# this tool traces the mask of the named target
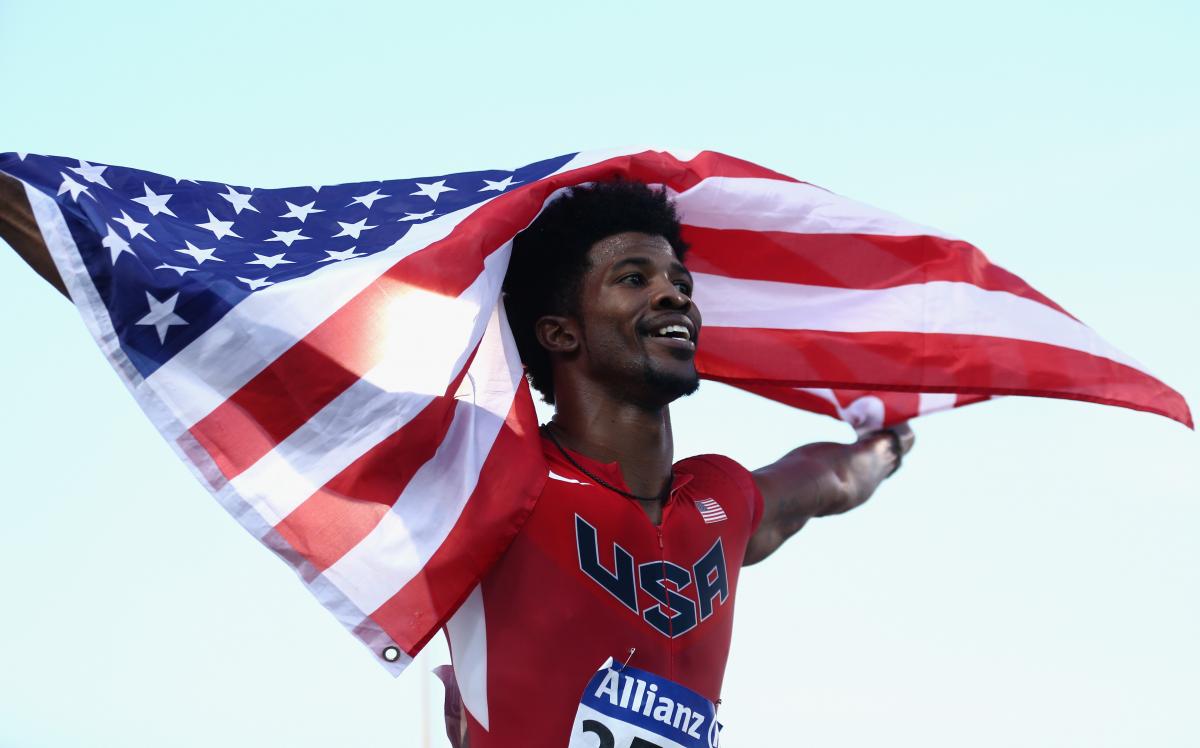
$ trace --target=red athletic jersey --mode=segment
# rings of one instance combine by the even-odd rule
[[[730,645],[737,580],[748,541],[762,515],[762,498],[747,470],[727,457],[706,455],[686,459],[673,466],[673,483],[660,526],[655,527],[639,504],[597,484],[565,460],[552,442],[542,439],[551,474],[538,501],[514,542],[446,627],[456,676],[468,717],[470,748],[565,747],[583,688],[597,668],[610,656],[623,663],[634,648],[630,664],[676,681],[714,701],[718,699]],[[627,491],[617,463],[602,464],[572,452],[573,458],[602,479]]]

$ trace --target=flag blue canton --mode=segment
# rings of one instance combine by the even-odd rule
[[[488,170],[406,179],[319,186],[261,189],[205,181],[181,180],[145,171],[52,156],[8,154],[0,157],[3,169],[57,198],[86,268],[110,317],[121,346],[142,376],[147,376],[206,331],[244,299],[271,286],[301,278],[330,265],[369,256],[390,247],[416,225],[477,204],[506,191],[550,175],[567,163],[574,153],[508,171]]]

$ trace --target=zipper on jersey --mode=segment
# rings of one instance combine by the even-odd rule
[[[662,518],[660,524],[655,527],[660,551],[660,578],[666,581],[666,557],[663,527],[666,522],[666,508],[664,505]],[[673,626],[674,615],[668,614],[668,654],[667,659],[668,669],[667,678],[674,680],[674,660],[675,652]],[[667,602],[667,610],[673,614],[674,610]],[[667,600],[671,599],[668,593]],[[662,589],[666,590],[665,584]]]

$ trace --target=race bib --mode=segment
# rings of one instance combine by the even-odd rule
[[[716,706],[697,693],[665,678],[632,667],[616,665],[610,659],[594,674],[584,691],[575,719],[568,748],[717,748],[721,726],[716,720]]]

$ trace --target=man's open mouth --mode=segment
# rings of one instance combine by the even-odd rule
[[[650,334],[654,337],[665,337],[684,340],[691,341],[691,333],[685,326],[676,324],[662,327]]]
[[[695,350],[694,336],[690,327],[686,324],[676,323],[651,327],[644,334],[660,343],[676,349],[691,351]]]

